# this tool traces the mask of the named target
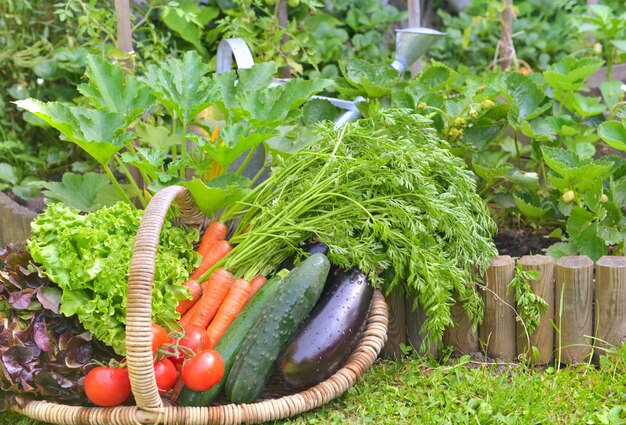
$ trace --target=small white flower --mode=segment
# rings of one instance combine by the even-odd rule
[[[626,84],[622,84],[620,88],[622,91],[626,92]]]
[[[44,79],[42,78],[37,78],[36,83],[39,85],[43,85],[44,83]]]

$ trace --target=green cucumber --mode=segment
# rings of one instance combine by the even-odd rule
[[[186,406],[206,406],[216,398],[222,391],[224,387],[226,379],[245,338],[268,304],[275,300],[282,281],[290,271],[283,269],[263,285],[244,308],[227,329],[217,344],[214,348],[221,356],[225,367],[223,378],[213,387],[206,391],[201,391],[197,392],[185,387],[182,391],[178,399],[179,404]]]
[[[277,359],[290,338],[294,334],[310,313],[320,296],[330,269],[329,261],[323,254],[319,253],[309,257],[291,271],[282,282],[276,299],[268,305],[260,316],[258,321],[250,331],[237,355],[226,382],[225,391],[227,398],[234,403],[248,403],[253,401],[259,396],[276,367]]]

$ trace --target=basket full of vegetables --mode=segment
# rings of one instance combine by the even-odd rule
[[[174,340],[154,321],[152,305],[157,253],[170,206],[175,202],[179,210],[180,225],[201,226],[204,221],[187,189],[180,186],[171,186],[160,191],[152,199],[143,214],[134,242],[126,296],[125,353],[124,367],[104,365],[91,369],[82,383],[90,407],[76,406],[76,397],[68,405],[46,400],[33,400],[17,397],[11,408],[29,417],[51,423],[70,424],[95,423],[125,424],[154,423],[174,424],[253,423],[289,417],[324,404],[343,393],[359,379],[375,360],[386,339],[387,307],[381,294],[373,290],[362,273],[356,270],[330,277],[331,282],[322,295],[331,267],[324,253],[314,253],[288,271],[284,269],[271,279],[253,279],[249,282],[235,278],[223,268],[217,268],[223,253],[204,265],[210,255],[206,255],[184,285],[190,289],[192,300],[182,298],[176,308],[187,333]],[[207,229],[198,250],[203,252],[203,245],[215,247],[225,236],[225,226],[214,221]],[[342,322],[342,329],[325,343],[319,337],[320,320],[329,325],[330,315]],[[175,360],[168,351],[173,347],[183,364],[168,375],[162,363]],[[354,309],[347,315],[337,311],[337,300],[351,298]],[[302,357],[315,354],[310,350],[326,350],[323,361]],[[39,256],[37,248],[30,246],[35,259]],[[206,285],[197,284],[203,281],[201,274],[207,274]],[[221,236],[210,234],[216,227]],[[194,328],[205,330],[198,335]],[[176,381],[183,384],[174,389]]]

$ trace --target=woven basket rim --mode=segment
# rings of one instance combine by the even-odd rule
[[[375,291],[365,328],[356,347],[342,367],[335,374],[313,387],[290,395],[248,404],[229,404],[205,407],[165,407],[159,394],[155,380],[151,347],[151,313],[152,287],[157,248],[161,230],[167,213],[172,203],[177,202],[180,207],[182,224],[201,226],[206,220],[191,197],[187,189],[180,186],[170,186],[156,193],[146,208],[136,238],[129,271],[126,334],[127,362],[131,384],[136,406],[120,406],[109,408],[72,406],[42,401],[31,401],[13,407],[14,411],[34,419],[57,424],[97,424],[104,423],[113,425],[138,424],[227,424],[256,423],[287,418],[323,405],[347,391],[376,360],[386,341],[388,322],[388,307],[380,290]]]

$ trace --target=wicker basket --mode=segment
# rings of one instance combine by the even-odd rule
[[[162,190],[155,195],[147,207],[136,237],[129,275],[126,329],[127,363],[136,406],[123,406],[107,408],[67,406],[43,401],[30,401],[23,405],[14,407],[15,411],[34,419],[57,424],[109,424],[113,425],[132,424],[225,424],[256,423],[287,418],[323,405],[347,391],[375,361],[385,342],[388,322],[388,309],[383,297],[379,291],[375,292],[366,326],[359,343],[342,368],[325,381],[305,391],[264,400],[249,404],[227,404],[208,407],[177,407],[165,406],[159,394],[155,380],[151,347],[151,303],[155,261],[160,233],[169,207],[175,200],[181,208],[181,220],[184,224],[198,226],[205,221],[185,187],[173,186]]]

